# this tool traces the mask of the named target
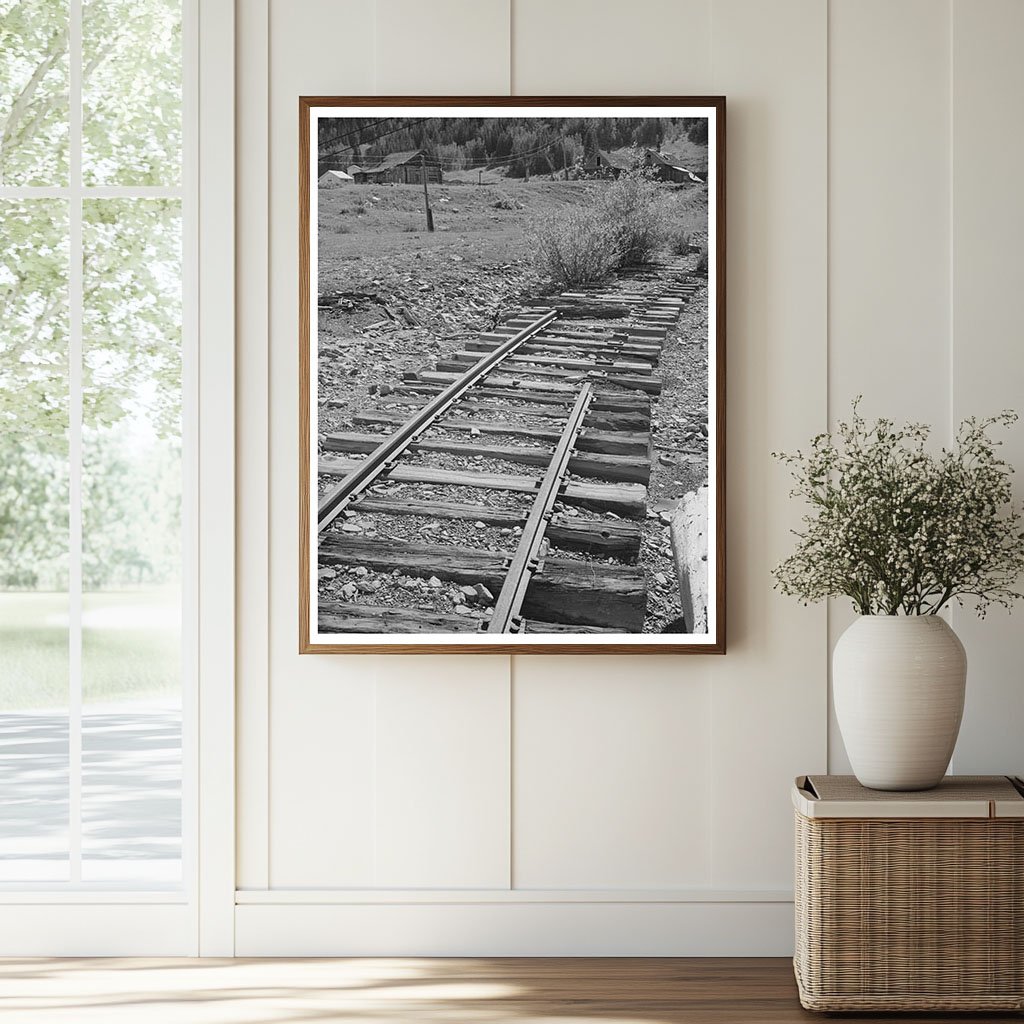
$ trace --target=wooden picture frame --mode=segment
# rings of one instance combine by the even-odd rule
[[[725,654],[725,336],[726,183],[725,97],[302,97],[299,99],[299,653]],[[683,208],[706,211],[706,239],[681,227],[652,267],[622,268],[611,285],[527,293],[518,306],[487,314],[494,322],[482,329],[467,323],[467,353],[435,340],[414,312],[362,288],[338,289],[376,244],[398,266],[409,252],[431,265],[472,259],[476,228],[456,226],[458,218],[480,224],[481,246],[523,207],[534,232],[542,232],[548,201],[580,212],[578,223],[594,225],[609,220],[596,206],[634,190],[655,198],[656,223],[664,226]],[[444,468],[464,457],[486,462],[492,452],[531,459],[540,477],[527,493],[523,477],[503,474],[483,483],[520,490],[478,491],[477,481],[488,475]],[[566,419],[550,428],[520,428],[513,421],[465,420],[449,414],[456,401],[507,416],[555,415],[540,403],[551,402]],[[662,387],[681,395],[682,374],[658,376],[670,359],[706,403],[706,421],[682,421]],[[525,507],[510,512],[469,501],[433,501],[435,488],[510,498],[525,492]],[[441,546],[418,541],[450,528],[454,535],[472,526],[502,538],[498,546]],[[390,404],[358,414],[373,426],[364,433],[347,425],[367,400],[360,390],[372,374],[394,370],[389,384],[365,384],[377,400],[386,393]],[[504,427],[547,442],[548,448],[504,448],[485,443]],[[586,483],[600,473],[644,474],[640,452],[646,436],[649,483]],[[705,118],[706,174],[657,142],[671,135],[675,153],[701,151],[700,119]],[[418,345],[442,346],[433,369],[396,371],[414,357]],[[658,632],[659,618],[672,614],[673,580],[657,568],[669,557],[678,577],[680,615]],[[321,250],[349,271],[331,270],[334,292],[321,280]],[[376,331],[414,355],[381,355]],[[479,134],[464,144],[450,124],[458,117]],[[545,555],[553,536],[557,546],[578,545],[585,554]],[[416,285],[443,309],[446,286]],[[623,564],[603,558],[604,544],[623,543]],[[392,152],[399,140],[421,138],[414,151]],[[704,472],[705,487],[671,496]],[[633,629],[613,632],[620,605]],[[514,139],[512,151],[497,157],[504,131]],[[424,508],[445,514],[416,528]],[[321,240],[321,220],[344,238]],[[617,523],[616,507],[645,518]],[[361,306],[380,303],[368,328]],[[639,487],[645,497],[639,514],[630,504]],[[704,352],[707,390],[695,369]],[[447,249],[433,230],[454,231]],[[669,498],[648,504],[648,486]],[[424,435],[439,430],[454,437],[431,442]],[[393,226],[416,236],[404,247]],[[552,308],[566,338],[550,330]],[[466,574],[482,574],[499,593]],[[477,508],[488,521],[466,522]],[[414,593],[404,608],[400,585]],[[644,396],[660,404],[645,413]]]

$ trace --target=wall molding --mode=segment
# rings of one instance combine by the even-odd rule
[[[270,570],[269,524],[270,502],[270,371],[269,346],[270,286],[269,158],[270,106],[269,85],[270,65],[269,0],[248,0],[237,5],[236,48],[243,56],[237,64],[236,183],[236,272],[238,289],[236,307],[236,379],[237,427],[243,440],[237,451],[237,621],[236,645],[237,693],[237,886],[269,886],[270,789]]]
[[[620,903],[632,904],[765,903],[793,903],[792,891],[685,889],[652,890],[636,889],[583,890],[569,889],[515,889],[505,890],[483,889],[337,889],[317,890],[295,889],[268,889],[264,890],[237,890],[235,898],[236,905],[283,906],[327,906],[417,904],[437,905],[460,904],[491,904],[495,905],[533,903],[537,904]]]
[[[791,956],[793,949],[793,905],[781,900],[712,902],[678,901],[641,902],[611,901],[552,902],[498,901],[491,892],[485,902],[415,903],[407,899],[400,903],[271,904],[245,903],[236,907],[236,956],[532,956]]]
[[[157,904],[149,893],[149,902],[128,905],[111,893],[92,894],[92,902],[87,901],[83,892],[70,901],[68,893],[59,903],[42,899],[43,894],[35,894],[36,900],[3,900],[6,906],[0,905],[0,957],[82,957],[109,956],[124,957],[157,956],[180,957],[183,950],[194,951],[196,930],[194,907],[187,904]]]
[[[232,894],[235,887],[235,643],[235,424],[234,420],[235,338],[235,16],[233,0],[209,0],[194,4],[198,14],[199,63],[198,172],[198,407],[200,438],[198,465],[199,516],[198,631],[199,682],[198,693],[198,951],[201,956],[231,955],[233,948]]]

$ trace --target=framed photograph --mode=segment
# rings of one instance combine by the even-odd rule
[[[302,97],[299,104],[300,652],[306,653],[723,653],[725,649],[725,102],[723,97]]]

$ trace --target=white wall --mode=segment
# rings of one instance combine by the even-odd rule
[[[1024,6],[1014,0],[639,0],[626,4],[586,0],[245,0],[238,4],[239,458],[239,771],[237,948],[239,953],[785,954],[791,945],[790,782],[799,773],[843,768],[844,756],[828,713],[828,649],[848,619],[845,609],[803,608],[772,593],[768,570],[787,551],[798,514],[770,450],[795,447],[842,415],[850,396],[864,392],[867,412],[928,418],[944,435],[960,415],[1020,403],[1024,373],[1015,300],[1024,284],[1018,248],[1024,225],[1017,170],[1024,146],[1011,126],[1024,86],[1014,43],[1024,29]],[[302,94],[725,94],[728,99],[728,654],[724,657],[298,657],[297,652],[297,97]],[[960,771],[1024,771],[1017,721],[1024,720],[1021,631],[998,614],[978,626],[961,615],[955,621],[973,659],[969,708],[955,766]],[[1008,453],[1024,465],[1024,431],[1015,432]]]

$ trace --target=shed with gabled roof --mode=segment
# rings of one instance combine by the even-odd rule
[[[636,163],[635,155],[627,151],[612,152],[599,149],[591,149],[585,157],[583,165],[585,171],[592,174],[596,173],[603,177],[612,177],[617,178],[623,173],[632,169]]]
[[[428,156],[421,150],[397,152],[386,155],[377,166],[363,167],[357,170],[354,176],[358,184],[394,183],[411,184],[422,184],[425,171],[427,182],[440,183],[442,179],[440,164]]]
[[[696,172],[675,163],[670,156],[652,149],[647,149],[644,154],[643,165],[653,169],[654,175],[657,180],[688,184],[704,184],[705,180]]]
[[[329,169],[322,174],[318,180],[318,184],[320,188],[330,188],[353,183],[353,176],[345,171]]]

